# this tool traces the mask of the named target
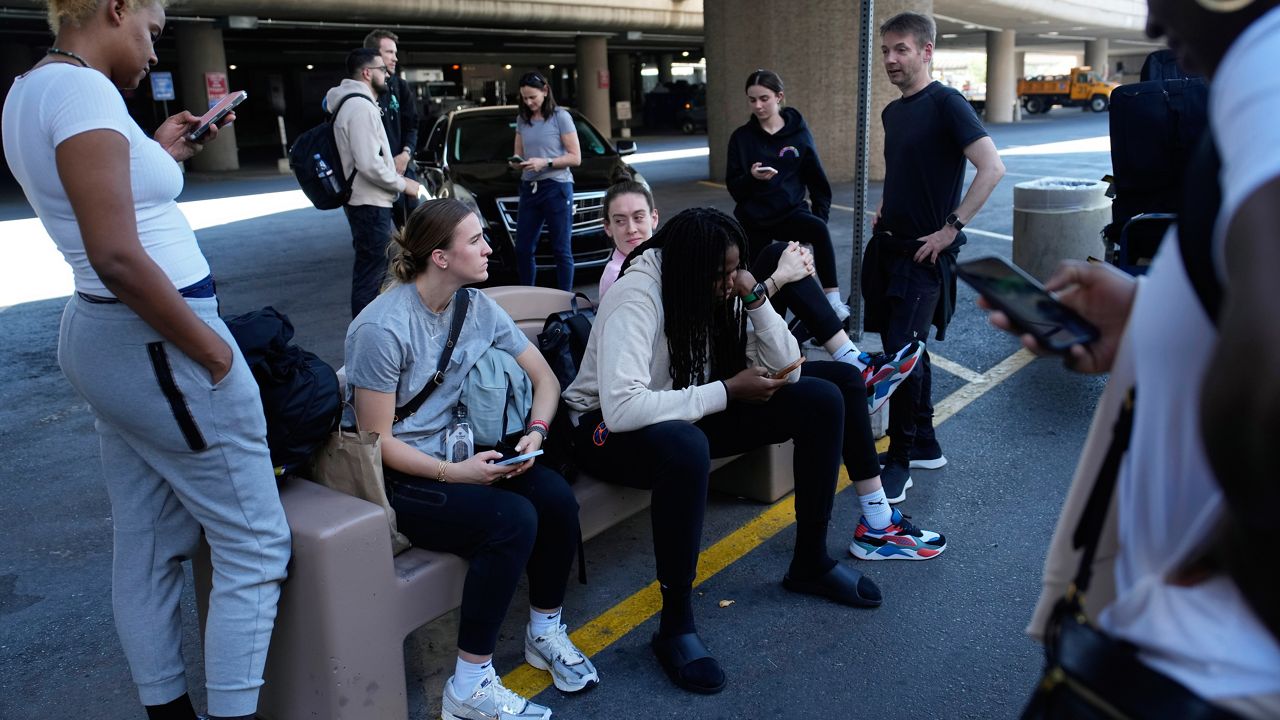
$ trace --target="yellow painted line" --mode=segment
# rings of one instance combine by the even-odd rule
[[[984,383],[988,381],[984,375],[945,358],[930,351],[929,358],[931,365],[963,379],[969,383]]]
[[[721,189],[727,189],[727,186],[721,183],[717,183],[712,181],[702,180],[697,183],[706,186],[713,187]]]
[[[745,524],[701,553],[694,587],[726,568],[795,522],[793,494],[789,494]],[[574,644],[588,656],[594,656],[659,612],[661,608],[661,597],[656,580],[584,625],[570,635]],[[969,384],[953,393],[935,406],[935,424],[941,424],[972,402],[1029,363],[1035,356],[1025,350],[1020,350],[986,373],[987,383]],[[522,664],[503,677],[503,685],[529,699],[552,686],[549,673]],[[842,466],[836,492],[841,492],[850,485],[846,470]],[[876,443],[877,452],[887,451],[888,437]]]

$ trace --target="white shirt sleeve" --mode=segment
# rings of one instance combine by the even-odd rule
[[[108,129],[117,131],[127,139],[130,135],[129,128],[133,124],[119,90],[113,86],[105,76],[96,71],[84,69],[65,74],[65,80],[58,82],[49,91],[41,110],[47,116],[41,119],[40,126],[49,128],[53,147],[57,146],[70,137],[93,130]]]

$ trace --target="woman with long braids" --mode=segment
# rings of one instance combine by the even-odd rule
[[[698,635],[694,621],[692,593],[706,503],[711,459],[738,454],[763,445],[793,440],[797,535],[792,561],[782,583],[791,591],[822,596],[851,606],[872,607],[880,605],[881,593],[872,581],[827,555],[826,538],[841,455],[845,406],[840,389],[823,379],[803,378],[793,364],[800,356],[798,345],[781,318],[765,300],[761,286],[743,266],[746,239],[737,221],[715,209],[697,208],[681,212],[631,255],[629,264],[601,304],[577,378],[563,395],[572,412],[576,458],[584,469],[612,482],[651,489],[654,550],[663,603],[660,626],[650,646],[675,684],[694,693],[717,693],[726,685],[726,674]]]

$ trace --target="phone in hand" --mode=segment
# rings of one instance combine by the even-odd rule
[[[762,173],[776,173],[778,172],[775,168],[768,166],[759,166],[756,170]]]
[[[542,449],[538,449],[531,452],[496,461],[494,464],[500,466],[516,465],[545,453]]]
[[[1034,336],[1041,346],[1056,353],[1065,354],[1072,345],[1091,343],[1100,336],[1097,328],[1049,294],[1040,283],[1018,267],[998,256],[985,256],[959,263],[956,268],[960,277],[973,287],[993,306],[1003,312],[1018,329]]]
[[[783,379],[805,362],[806,358],[803,355],[786,367],[776,372],[771,375],[772,379]]]
[[[526,160],[519,155],[513,155],[507,158],[507,162],[513,164],[522,164]]]
[[[229,112],[244,101],[247,97],[247,91],[241,90],[224,97],[199,119],[199,123],[196,129],[187,134],[187,140],[197,142],[209,131],[210,127],[222,120]]]

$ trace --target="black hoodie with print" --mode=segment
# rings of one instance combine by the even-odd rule
[[[742,222],[765,226],[777,225],[795,212],[805,208],[805,193],[807,188],[812,213],[826,222],[829,215],[832,192],[817,152],[813,137],[802,115],[795,108],[785,107],[781,111],[784,127],[772,136],[762,128],[754,114],[730,136],[726,168],[726,182],[731,195],[736,200],[735,215]],[[778,174],[766,182],[751,177],[750,167],[757,162],[777,170]]]

